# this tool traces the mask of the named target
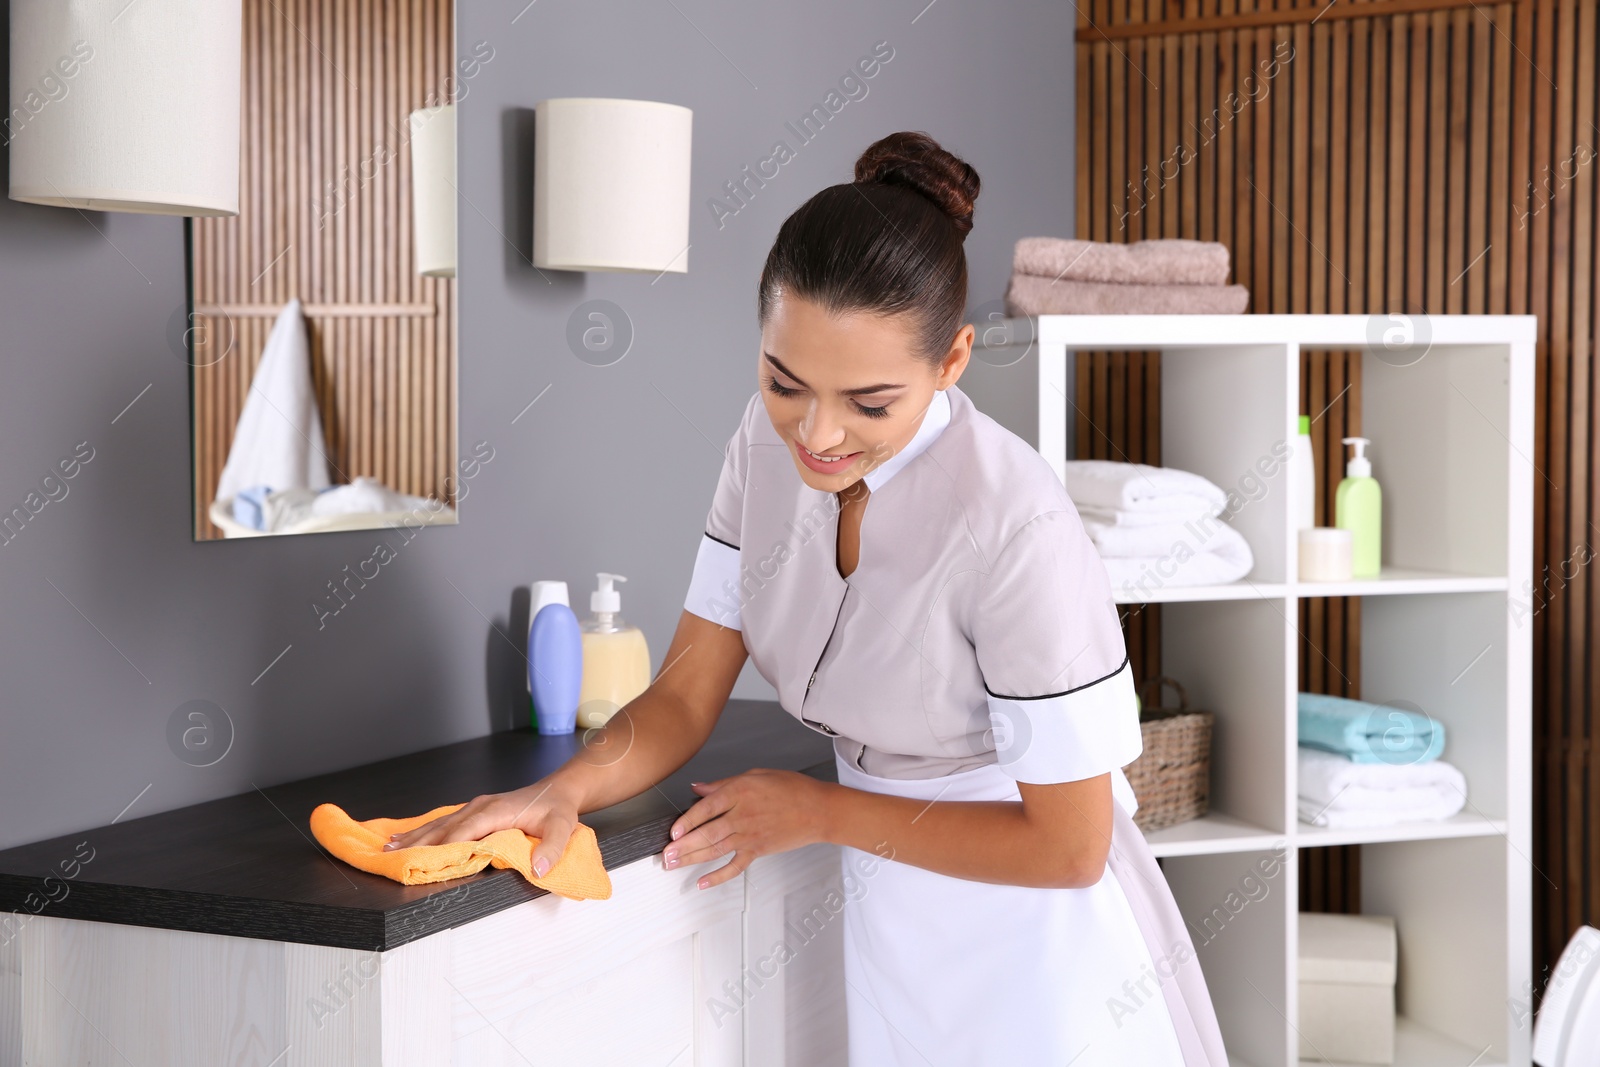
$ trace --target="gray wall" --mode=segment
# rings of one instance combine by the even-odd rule
[[[494,458],[471,479],[460,526],[426,529],[320,631],[312,605],[329,580],[373,553],[376,531],[196,544],[191,540],[188,372],[172,325],[186,303],[181,220],[35,207],[0,199],[0,298],[4,379],[0,392],[0,512],[20,504],[83,441],[94,456],[1,552],[0,848],[133,817],[482,734],[526,720],[515,632],[526,625],[526,585],[535,578],[567,579],[581,613],[596,570],[625,573],[624,615],[644,628],[658,668],[678,615],[724,446],[755,383],[754,289],[763,258],[780,221],[814,190],[848,178],[854,158],[873,139],[899,129],[924,129],[976,166],[984,182],[969,248],[974,306],[1000,298],[1015,238],[1071,231],[1073,6],[1048,0],[776,4],[515,0],[460,5],[458,54],[484,40],[494,54],[466,80],[460,116],[460,442],[463,456],[487,441]],[[690,271],[662,276],[538,273],[528,264],[533,103],[569,94],[636,97],[686,104],[695,111]],[[565,341],[569,316],[585,300],[607,299],[623,309],[635,334],[627,356],[606,367],[579,361]],[[174,710],[196,699],[221,707],[235,734],[225,756],[205,768],[180,762],[167,738]],[[803,147],[787,129],[882,40],[894,57]],[[999,369],[976,363],[963,382],[986,409],[1026,433],[1028,365]],[[797,155],[720,229],[706,201],[784,138]],[[735,695],[770,698],[772,690],[748,668]]]

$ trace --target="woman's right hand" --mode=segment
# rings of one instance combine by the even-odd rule
[[[535,877],[543,877],[563,855],[567,843],[579,820],[578,800],[553,774],[528,786],[503,793],[479,795],[456,810],[404,833],[392,835],[384,850],[481,839],[499,830],[516,828],[539,840],[530,857]]]
[[[689,760],[709,737],[748,655],[740,632],[684,610],[660,674],[644,692],[615,714],[605,728],[583,734],[583,748],[561,768],[531,785],[504,793],[476,797],[455,811],[395,837],[384,849],[479,839],[501,829],[518,828],[539,841],[532,854],[535,877],[543,877],[560,859],[582,813],[625,801],[651,788]]]

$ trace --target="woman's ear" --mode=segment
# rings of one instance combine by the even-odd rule
[[[963,326],[958,330],[946,355],[941,362],[935,388],[942,390],[956,383],[969,362],[975,338],[975,329],[970,323]]]

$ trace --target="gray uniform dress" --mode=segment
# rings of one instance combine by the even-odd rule
[[[756,392],[728,446],[684,607],[741,632],[752,661],[788,712],[833,740],[839,782],[853,788],[936,801],[1020,800],[1017,783],[1059,783],[1111,773],[1115,799],[1107,874],[1094,886],[1066,890],[1000,885],[947,876],[848,846],[841,849],[846,884],[858,887],[845,907],[845,979],[851,1064],[1173,1064],[1227,1067],[1222,1041],[1198,959],[1164,877],[1132,817],[1136,802],[1122,769],[1142,751],[1131,672],[1108,576],[1065,490],[1039,452],[981,412],[954,385],[935,397],[908,446],[869,471],[857,566],[847,579],[837,572],[838,498],[806,485]]]

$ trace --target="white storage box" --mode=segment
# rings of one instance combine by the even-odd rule
[[[1381,1064],[1394,1063],[1395,999],[1397,940],[1393,917],[1302,912],[1299,916],[1298,984],[1299,996],[1299,1055],[1302,1059]]]

